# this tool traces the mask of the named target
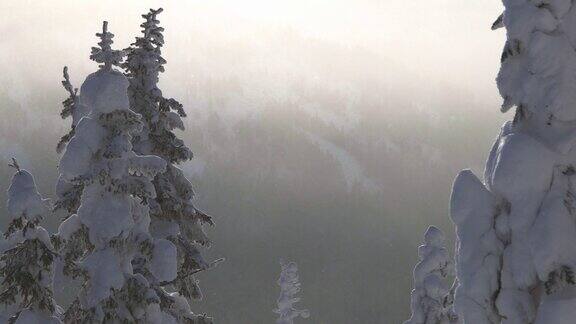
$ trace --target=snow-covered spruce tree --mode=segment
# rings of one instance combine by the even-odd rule
[[[48,233],[43,227],[39,226],[40,221],[50,213],[49,201],[42,198],[38,192],[32,175],[27,170],[21,170],[14,159],[12,166],[17,169],[8,191],[8,206],[9,224],[5,236],[5,242],[0,260],[0,275],[2,279],[0,286],[0,303],[3,313],[0,319],[7,323],[30,324],[61,323],[57,316],[57,306],[53,298],[53,266],[56,255]]]
[[[156,238],[164,238],[171,241],[177,247],[178,275],[174,280],[168,282],[152,278],[148,279],[156,285],[159,294],[164,297],[162,307],[168,307],[177,302],[176,296],[195,299],[201,299],[201,293],[193,273],[208,269],[211,265],[206,262],[200,252],[200,245],[208,245],[209,241],[202,228],[204,224],[213,225],[211,218],[197,209],[192,202],[194,193],[191,184],[177,164],[192,159],[192,151],[174,134],[173,129],[185,130],[182,118],[186,116],[181,104],[172,98],[166,99],[158,87],[159,74],[164,71],[165,60],[161,57],[161,49],[164,43],[162,32],[157,15],[162,12],[162,8],[155,10],[151,9],[147,14],[141,16],[146,20],[141,24],[142,34],[127,50],[127,59],[123,65],[130,83],[128,90],[131,109],[142,115],[144,124],[142,131],[133,137],[134,150],[139,154],[152,154],[160,157],[167,163],[166,172],[157,174],[153,182],[157,194],[155,199],[149,201],[151,218],[151,234]],[[171,296],[167,293],[167,286],[173,287],[178,293]]]
[[[419,262],[415,267],[413,272],[414,282],[414,288],[411,294],[411,301],[412,317],[404,324],[444,324],[457,323],[457,318],[453,311],[453,292],[447,278],[453,274],[453,264],[445,245],[445,241],[443,233],[436,227],[430,226],[426,232],[424,238],[424,245],[421,245],[418,250]]]
[[[458,285],[455,297],[455,310],[466,324],[501,323],[573,323],[576,316],[576,289],[574,272],[576,268],[576,205],[574,196],[576,152],[576,68],[576,4],[568,0],[533,1],[529,0],[504,0],[505,13],[494,23],[493,28],[506,27],[507,39],[501,59],[501,67],[497,81],[504,102],[501,110],[516,109],[513,121],[505,123],[491,151],[486,165],[483,184],[469,171],[463,171],[456,179],[451,200],[451,216],[457,227],[458,247],[456,259]]]
[[[129,83],[124,74],[111,68],[119,63],[122,53],[111,49],[113,35],[107,32],[105,22],[103,32],[97,35],[101,38],[100,49],[93,49],[91,58],[100,64],[100,69],[87,77],[80,90],[80,101],[90,113],[80,119],[62,157],[59,167],[62,181],[83,186],[80,204],[76,214],[71,215],[60,225],[57,242],[60,247],[66,273],[83,281],[83,285],[76,299],[64,314],[64,321],[68,323],[197,323],[193,317],[177,318],[160,310],[161,300],[144,276],[133,271],[133,261],[145,261],[147,269],[156,277],[168,281],[176,278],[176,263],[172,260],[177,250],[168,240],[155,240],[149,235],[148,228],[150,220],[148,202],[156,198],[152,180],[156,174],[165,170],[165,162],[157,156],[141,156],[134,153],[131,146],[132,135],[138,133],[142,127],[140,115],[130,110],[127,92]]]
[[[278,314],[277,324],[292,324],[297,317],[307,318],[311,315],[308,310],[299,310],[294,308],[294,304],[300,301],[300,297],[295,296],[301,291],[298,273],[298,268],[296,262],[287,262],[281,261],[281,271],[280,278],[277,280],[281,290],[280,295],[277,301],[278,308],[274,310],[274,313]]]

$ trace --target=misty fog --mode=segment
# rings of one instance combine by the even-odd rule
[[[505,117],[499,111],[500,101],[495,82],[504,32],[490,32],[490,26],[501,10],[499,2],[445,0],[437,1],[345,0],[287,1],[179,1],[95,1],[3,1],[0,5],[0,181],[0,216],[5,213],[6,190],[13,171],[6,165],[12,156],[34,174],[43,195],[53,198],[59,157],[55,150],[57,141],[69,129],[69,120],[61,120],[59,114],[66,93],[60,84],[62,66],[68,65],[74,86],[79,87],[85,76],[97,67],[88,57],[103,19],[116,36],[114,48],[126,48],[139,32],[140,15],[153,6],[166,9],[159,17],[165,30],[166,43],[163,53],[168,62],[160,84],[164,94],[181,100],[187,112],[186,131],[179,133],[196,156],[182,167],[195,186],[198,205],[215,219],[216,227],[207,229],[214,245],[208,250],[208,258],[227,258],[218,267],[199,276],[205,299],[193,305],[193,311],[210,313],[217,323],[273,323],[280,258],[296,261],[300,268],[302,305],[311,311],[310,323],[385,323],[398,323],[408,318],[413,267],[417,258],[417,249],[427,225],[438,225],[452,241],[454,230],[447,213],[451,182],[459,170],[468,167],[481,174],[486,152]],[[55,232],[60,215],[46,221],[47,227]],[[0,225],[5,226],[7,217],[1,217]]]

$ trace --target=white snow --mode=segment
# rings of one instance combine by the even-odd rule
[[[164,171],[166,167],[166,162],[161,158],[157,156],[151,155],[138,156],[133,153],[133,157],[129,161],[129,172],[133,173],[137,172],[144,175],[148,177],[152,177],[156,174]]]
[[[77,126],[75,134],[67,145],[66,150],[61,159],[59,165],[59,171],[66,181],[70,181],[87,173],[90,172],[91,162],[93,154],[98,150],[105,134],[105,130],[93,118],[87,117],[83,117]]]
[[[500,268],[500,256],[503,248],[492,226],[495,218],[495,201],[492,195],[470,170],[464,170],[459,174],[454,183],[450,207],[450,215],[456,226],[457,238],[456,257],[456,268],[458,283],[455,294],[455,311],[465,323],[476,323],[481,324],[496,323],[499,318],[491,300],[492,296],[498,291],[499,287],[498,279],[496,275]]]
[[[82,85],[80,91],[80,103],[86,107],[93,115],[95,112],[102,113],[108,113],[117,110],[126,110],[130,107],[128,97],[126,93],[129,83],[122,73],[115,71],[98,70],[88,76]]]
[[[528,191],[537,196],[542,197],[543,193],[549,188],[552,176],[552,169],[557,158],[555,153],[546,148],[546,146],[529,135],[520,133],[513,133],[500,138],[497,142],[496,154],[493,161],[487,162],[494,167],[488,174],[487,185],[492,192],[501,195],[509,200],[520,200],[524,199],[528,201],[534,197],[525,197],[524,193]],[[532,175],[528,178],[523,176],[528,174]]]
[[[431,225],[425,233],[424,245],[421,245],[418,250],[419,261],[413,271],[414,287],[411,294],[411,303],[412,317],[404,324],[425,324],[432,323],[443,324],[456,323],[457,319],[452,308],[452,299],[448,277],[449,275],[453,275],[453,266],[449,254],[444,245],[444,234],[437,228]]]
[[[129,197],[107,193],[105,188],[97,184],[94,184],[85,188],[82,198],[81,205],[78,210],[78,216],[83,224],[87,226],[89,230],[90,241],[98,248],[102,248],[113,238],[122,235],[127,236],[133,224],[131,213],[131,200]]]
[[[154,246],[150,268],[151,272],[157,280],[169,282],[175,279],[177,274],[177,251],[175,246],[170,241],[163,239],[159,239],[154,241]]]
[[[48,212],[49,202],[50,201],[42,199],[36,188],[36,185],[33,177],[27,170],[21,170],[13,176],[11,184],[8,190],[8,199],[7,206],[9,213],[10,221],[22,217],[31,220],[44,216]]]
[[[571,184],[569,178],[563,175],[561,169],[557,168],[554,171],[554,179],[551,187],[543,201],[536,219],[532,227],[528,236],[536,270],[541,281],[546,281],[550,272],[555,270],[562,266],[568,266],[576,270],[576,226],[573,214],[575,210],[569,209],[576,207],[575,197],[565,194],[571,190]]]
[[[86,288],[86,294],[81,295],[81,301],[86,309],[94,307],[101,301],[110,296],[111,292],[110,288],[121,289],[125,282],[124,277],[126,263],[131,261],[116,254],[110,249],[101,249],[92,253],[83,261],[81,266],[87,271],[90,277],[89,285]]]
[[[542,302],[539,307],[540,308],[536,319],[535,324],[573,324],[576,317],[576,287],[568,287],[563,292],[549,296],[544,297]]]
[[[574,272],[576,265],[576,208],[574,190],[576,155],[576,53],[576,7],[571,0],[532,1],[528,0],[504,0],[503,24],[506,29],[507,41],[503,51],[501,68],[497,79],[500,92],[504,100],[502,111],[516,107],[515,120],[504,124],[487,160],[484,178],[485,186],[469,171],[461,172],[454,184],[451,206],[451,216],[457,228],[458,241],[456,261],[458,285],[455,298],[455,309],[466,323],[502,323],[506,324],[545,323],[574,323],[576,299]]]

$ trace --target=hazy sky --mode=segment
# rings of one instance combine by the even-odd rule
[[[51,1],[1,0],[0,10],[3,14],[0,23],[0,65],[3,71],[2,82],[9,81],[17,91],[33,91],[29,89],[17,89],[27,84],[22,79],[32,74],[49,82],[58,82],[63,64],[71,67],[73,79],[77,79],[94,68],[87,58],[90,46],[95,44],[94,33],[98,31],[102,20],[109,20],[111,32],[116,34],[116,45],[125,47],[138,32],[142,14],[150,7],[164,7],[165,11],[161,16],[162,24],[166,29],[166,38],[169,43],[164,52],[168,59],[185,51],[199,50],[189,46],[189,40],[199,33],[214,34],[214,41],[230,42],[255,37],[254,31],[271,30],[278,27],[291,29],[313,38],[333,41],[351,46],[361,46],[386,57],[431,83],[438,81],[451,83],[492,102],[500,101],[494,83],[504,37],[503,30],[492,32],[489,27],[503,7],[499,1],[471,0],[407,0],[403,1],[391,0],[263,0],[159,1],[67,0]]]

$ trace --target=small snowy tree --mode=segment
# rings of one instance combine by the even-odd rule
[[[179,297],[198,299],[202,296],[194,274],[207,269],[213,265],[206,262],[200,252],[200,245],[206,245],[210,243],[202,228],[203,224],[213,225],[211,218],[196,208],[192,201],[194,194],[191,184],[177,165],[192,158],[192,151],[174,134],[174,129],[185,130],[182,118],[186,116],[181,104],[173,98],[166,99],[158,87],[159,75],[164,69],[165,60],[161,55],[161,49],[164,43],[163,28],[159,26],[158,14],[162,12],[162,8],[155,10],[151,9],[147,14],[141,15],[145,20],[141,25],[143,34],[126,50],[127,58],[123,65],[130,83],[128,90],[131,109],[142,115],[144,124],[141,132],[133,137],[134,150],[139,154],[151,154],[161,157],[167,164],[166,171],[155,176],[153,183],[157,196],[149,201],[151,217],[151,233],[155,238],[170,240],[177,248],[178,276],[170,282],[148,277],[149,281],[157,286],[158,293],[165,297],[162,307],[170,308],[181,301]],[[175,287],[177,294],[167,294],[166,285]],[[138,267],[137,271],[144,271]]]
[[[63,120],[64,119],[72,115],[72,125],[70,131],[66,134],[62,136],[57,146],[57,152],[60,153],[71,138],[74,134],[74,129],[78,121],[77,115],[79,103],[77,93],[78,89],[73,87],[70,81],[68,73],[68,68],[65,66],[63,69],[63,76],[64,80],[61,82],[63,86],[70,96],[62,102],[63,108],[60,114]]]
[[[70,131],[61,138],[56,149],[60,154],[67,144],[74,135],[75,128],[79,121],[86,113],[85,105],[81,104],[77,93],[78,89],[73,87],[70,81],[68,73],[68,67],[63,67],[63,77],[64,79],[61,83],[69,95],[62,103],[63,104],[63,108],[60,114],[63,119],[72,116],[72,122]],[[59,179],[56,188],[56,192],[57,198],[54,204],[54,210],[65,210],[69,216],[76,213],[80,202],[80,198],[83,188],[82,184],[73,184]]]
[[[307,318],[311,315],[308,310],[299,310],[294,308],[294,304],[300,301],[300,297],[295,296],[301,291],[298,273],[298,268],[295,262],[288,262],[281,261],[281,273],[278,281],[281,291],[277,302],[278,308],[274,310],[274,313],[278,314],[277,324],[292,324],[297,317]]]
[[[2,280],[0,287],[0,303],[5,310],[4,314],[9,323],[25,323],[29,324],[60,323],[56,315],[57,306],[53,298],[53,265],[56,254],[48,233],[39,223],[50,212],[49,201],[43,199],[38,192],[32,175],[27,170],[21,170],[14,159],[12,166],[17,169],[8,191],[9,226],[5,234],[6,242],[1,258],[0,273]]]
[[[483,183],[469,171],[461,172],[454,184],[451,202],[451,216],[457,227],[458,247],[456,256],[458,285],[455,296],[455,310],[466,324],[521,323],[573,323],[576,316],[576,203],[574,188],[576,181],[576,127],[576,64],[575,39],[576,3],[563,0],[538,1],[524,0],[503,0],[505,12],[493,25],[493,30],[505,26],[507,38],[501,58],[501,67],[497,80],[503,101],[502,112],[515,107],[514,119],[504,124],[493,146],[486,164]]]
[[[414,279],[414,288],[411,295],[411,301],[412,317],[404,324],[442,324],[457,323],[457,318],[453,312],[453,297],[447,277],[453,275],[453,264],[445,247],[444,236],[442,232],[434,226],[430,226],[425,234],[424,244],[418,248],[419,261],[415,268],[413,273]]]

